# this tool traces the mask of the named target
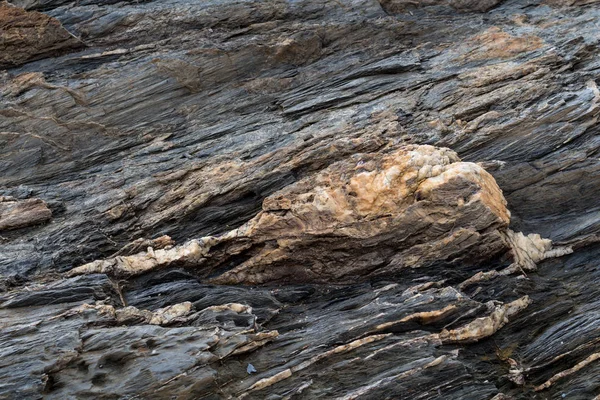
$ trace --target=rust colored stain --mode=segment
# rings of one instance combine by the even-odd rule
[[[30,12],[3,1],[0,5],[0,67],[9,67],[19,65],[34,60],[59,53],[68,49],[73,49],[83,46],[82,42],[72,35],[62,26],[58,20],[39,12]]]

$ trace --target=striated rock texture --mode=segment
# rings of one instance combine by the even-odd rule
[[[13,0],[0,6],[0,398],[189,399],[205,398],[462,399],[598,399],[600,395],[600,295],[600,259],[599,56],[597,1],[513,0],[496,1],[308,0],[181,1]]]
[[[45,202],[39,199],[28,199],[19,201],[10,197],[0,197],[0,231],[4,230],[20,228],[46,222],[52,217],[52,212],[47,206]]]
[[[294,282],[349,283],[371,277],[401,273],[404,268],[421,268],[432,266],[436,268],[470,266],[492,261],[510,250],[510,244],[506,238],[510,216],[504,198],[493,177],[476,164],[461,162],[453,151],[429,146],[406,146],[388,154],[358,154],[332,165],[316,175],[304,179],[266,198],[263,204],[263,211],[243,226],[219,237],[206,237],[173,249],[155,252],[153,248],[143,254],[98,261],[71,270],[69,274],[90,273],[106,273],[116,276],[131,276],[183,262],[198,275],[220,284],[257,284],[269,282]]]
[[[444,264],[473,264],[490,260],[507,249],[500,232],[508,226],[509,218],[504,199],[493,178],[480,167],[470,163],[461,163],[454,152],[429,146],[410,147],[388,154],[359,154],[334,164],[320,173],[289,186],[264,200],[262,213],[234,232],[234,246],[248,238],[253,246],[241,253],[238,249],[234,254],[248,254],[252,257],[212,281],[219,283],[263,283],[267,281],[326,282],[349,283],[362,277],[399,272],[405,268],[421,268],[436,264],[439,269]]]
[[[26,62],[82,47],[82,43],[61,26],[59,21],[45,14],[37,12],[28,12],[5,1],[0,1],[0,67],[4,68],[22,64]]]

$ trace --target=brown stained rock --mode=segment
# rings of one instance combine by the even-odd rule
[[[489,259],[509,249],[499,233],[507,228],[510,217],[502,193],[491,176],[476,164],[461,162],[452,150],[428,146],[408,146],[388,154],[363,154],[335,164],[318,174],[298,182],[265,199],[262,212],[246,224],[228,235],[232,244],[243,238],[252,240],[252,247],[240,253],[252,256],[235,268],[214,279],[215,283],[261,283],[272,281],[348,282],[361,277],[396,273],[406,268],[422,268],[438,262],[452,264],[459,258],[473,264]]]
[[[440,5],[448,5],[457,10],[463,12],[484,12],[488,11],[502,2],[502,0],[380,0],[381,6],[389,12],[405,12],[411,8]]]
[[[123,276],[136,275],[175,263],[186,263],[204,276],[228,263],[232,257],[239,257],[245,260],[230,270],[212,279],[213,283],[228,284],[239,283],[256,284],[274,281],[309,282],[347,282],[376,275],[396,273],[406,268],[420,268],[440,262],[452,265],[461,260],[474,264],[489,260],[511,249],[504,237],[510,218],[504,198],[493,177],[476,164],[461,162],[457,155],[449,149],[409,145],[387,154],[360,154],[334,164],[320,173],[293,184],[265,199],[262,212],[243,226],[220,237],[208,237],[166,250],[153,250],[135,255],[96,261],[72,270],[71,275],[100,272]]]
[[[487,30],[473,37],[467,42],[467,46],[472,46],[472,48],[464,57],[468,60],[508,59],[520,54],[530,52],[539,49],[544,46],[544,42],[540,37],[533,35],[514,36],[497,27],[492,27]]]
[[[42,223],[51,219],[52,213],[44,201],[37,199],[18,200],[8,197],[0,197],[0,231],[4,230],[15,229]]]
[[[322,49],[322,45],[321,40],[317,34],[313,32],[300,32],[292,37],[286,38],[275,45],[270,50],[273,58],[278,62],[287,63],[295,65],[300,65],[318,58]]]
[[[0,4],[0,68],[4,68],[19,65],[30,61],[57,54],[63,51],[82,47],[83,43],[67,31],[58,20],[39,12],[28,12],[3,0]]]
[[[380,0],[400,7],[395,15],[376,1],[318,1],[84,2],[36,0],[10,0],[12,4],[49,13],[88,45],[90,50],[0,71],[0,195],[53,199],[54,223],[0,233],[0,340],[3,350],[0,398],[236,398],[250,392],[249,398],[436,398],[475,400],[535,397],[534,388],[551,381],[537,397],[598,399],[598,354],[600,268],[598,193],[600,186],[599,131],[597,1],[504,1],[483,14],[475,9],[495,2],[446,0]],[[316,193],[318,176],[324,192],[335,193],[324,179],[338,170],[349,176],[334,181],[344,184],[356,175],[357,155],[380,153],[377,160],[390,156],[404,142],[448,147],[492,173],[508,202],[514,234],[502,227],[473,233],[471,221],[494,213],[483,203],[460,222],[455,220],[461,207],[444,204],[467,178],[421,194],[396,209],[406,225],[423,224],[402,236],[397,226],[376,224],[391,217],[357,206],[344,230],[334,217],[277,238],[277,223],[296,222],[300,194]],[[497,230],[511,251],[498,262],[481,262],[467,253],[486,256],[483,236]],[[279,200],[274,195],[254,223],[255,236],[234,230],[261,212],[263,200],[281,189],[291,208],[277,211]],[[262,280],[284,284],[258,286],[208,284],[229,271],[231,281]],[[107,272],[64,279],[61,271],[106,257],[83,269]],[[113,308],[115,314],[92,308],[64,318],[50,319],[83,303]],[[570,250],[550,248],[544,237],[574,245],[574,254],[543,260]],[[286,280],[303,280],[302,274],[345,285],[285,284]],[[168,311],[166,323],[150,324],[156,310]],[[316,174],[340,160],[353,167]],[[301,179],[313,184],[303,193],[291,193]],[[164,234],[185,245],[169,249],[170,239],[148,241]],[[365,240],[345,234],[352,229],[365,233]],[[178,315],[187,301],[196,311]],[[332,235],[302,229],[332,230]],[[369,277],[386,273],[385,282]],[[427,257],[448,257],[431,264]],[[247,374],[250,362],[258,372]]]

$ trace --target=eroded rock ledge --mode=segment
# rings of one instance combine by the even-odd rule
[[[503,196],[493,177],[477,164],[460,161],[456,153],[449,149],[423,145],[409,145],[386,153],[358,154],[347,160],[339,162],[266,198],[261,212],[244,225],[221,236],[201,238],[172,248],[155,250],[151,247],[139,254],[96,261],[71,270],[69,276],[87,273],[103,273],[122,278],[141,274],[160,268],[183,265],[211,283],[226,284],[260,284],[270,282],[303,283],[350,283],[378,276],[402,275],[404,269],[474,267],[487,263],[491,270],[502,256],[512,257],[515,261],[511,271],[518,267],[530,270],[547,255],[560,255],[570,252],[568,248],[551,251],[551,241],[516,234],[508,229],[510,215]]]
[[[15,0],[0,5],[0,193],[13,221],[0,234],[0,399],[201,399],[205,398],[479,400],[600,399],[600,294],[600,257],[599,60],[598,0],[322,0],[165,1]],[[407,143],[450,147],[462,160],[480,163],[496,180],[511,210],[510,230],[481,194],[493,193],[468,176],[395,201],[396,217],[364,210],[350,186],[351,180],[386,170],[382,164]],[[419,220],[416,228],[400,224],[416,220],[410,210],[432,212],[449,223],[469,214],[493,220],[481,230],[471,222],[456,229]],[[65,276],[65,272],[86,264],[106,273]],[[419,186],[444,174],[432,165],[431,177],[416,171]],[[457,205],[439,194],[464,194],[469,204]],[[394,235],[419,228],[417,243]],[[487,245],[499,246],[497,256],[482,253]],[[390,242],[398,249],[398,258],[389,255]],[[281,275],[288,264],[295,275]],[[292,283],[296,276],[313,283]]]

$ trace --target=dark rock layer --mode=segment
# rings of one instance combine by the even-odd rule
[[[6,208],[33,204],[38,211],[17,214],[21,222],[0,231],[1,331],[0,398],[246,398],[591,399],[600,397],[600,299],[599,292],[600,174],[598,120],[600,93],[597,84],[600,62],[597,30],[600,11],[596,1],[333,1],[284,0],[119,2],[87,0],[16,0],[0,6],[0,197],[0,224]],[[351,161],[353,155],[393,152],[410,143],[449,147],[464,161],[478,163],[493,175],[509,205],[512,230],[538,234],[574,251],[556,258],[535,257],[517,265],[537,266],[537,272],[506,268],[511,260],[499,258],[480,263],[460,262],[457,269],[441,261],[364,281],[320,284],[284,281],[259,287],[218,285],[182,264],[129,277],[101,274],[66,277],[63,273],[92,261],[171,246],[192,239],[229,232],[256,216],[267,196],[313,178],[334,163]],[[528,240],[545,248],[537,236],[507,238],[515,249]],[[220,274],[248,260],[233,257]],[[249,375],[248,363],[258,371]]]

